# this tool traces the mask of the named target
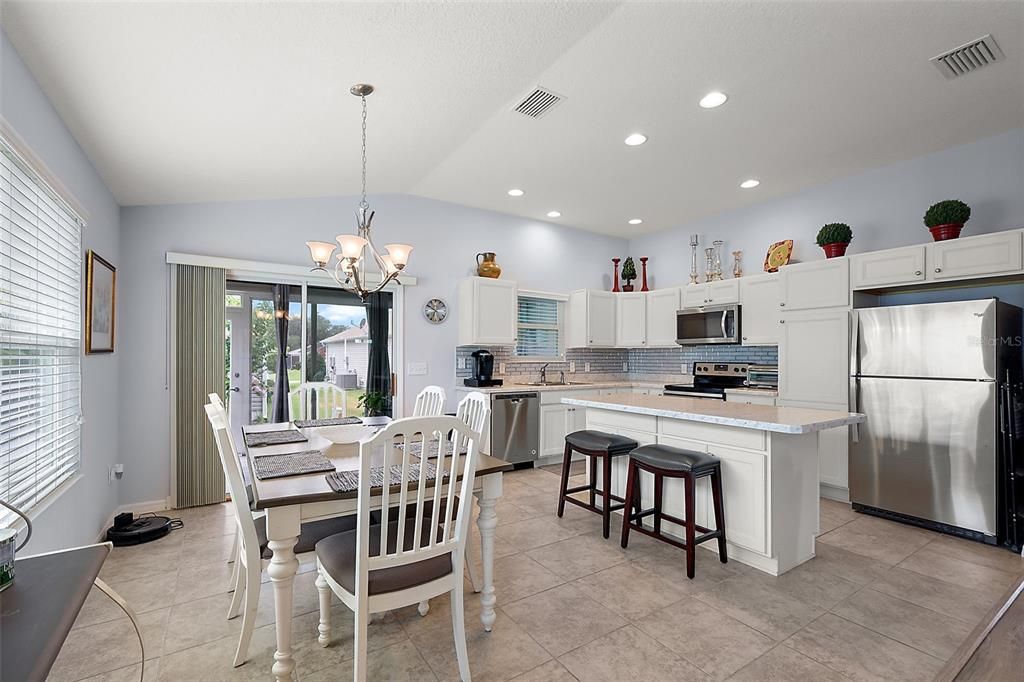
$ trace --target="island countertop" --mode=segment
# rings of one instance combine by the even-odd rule
[[[805,434],[865,422],[866,418],[864,414],[823,410],[738,403],[708,399],[667,396],[622,395],[602,398],[562,398],[562,403],[595,409],[616,411],[675,419],[789,434]]]

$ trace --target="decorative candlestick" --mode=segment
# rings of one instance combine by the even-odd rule
[[[706,259],[705,282],[710,282],[715,280],[713,278],[714,274],[714,263],[713,258],[714,250],[711,246],[704,249]]]
[[[733,274],[734,278],[738,278],[742,277],[741,260],[742,255],[742,251],[733,251],[732,254],[734,258]]]
[[[697,250],[699,243],[698,235],[695,234],[690,236],[690,244],[692,253],[691,264],[690,280],[689,284],[698,284],[699,280],[698,273]]]
[[[645,292],[649,291],[647,280],[647,265],[648,257],[639,257],[642,267],[642,281],[641,292]]]
[[[620,292],[619,279],[619,264],[622,258],[613,258],[614,269],[613,286],[612,292]]]
[[[715,240],[713,243],[714,258],[712,263],[714,264],[711,281],[719,281],[723,279],[722,275],[721,258],[721,247],[724,242],[721,240]]]

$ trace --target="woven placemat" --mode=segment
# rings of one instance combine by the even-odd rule
[[[333,464],[318,449],[309,451],[274,455],[265,455],[253,458],[252,463],[256,477],[261,480],[323,472],[335,470]]]
[[[359,471],[337,471],[329,474],[325,477],[330,487],[337,493],[348,493],[357,491],[359,487]],[[384,467],[374,467],[370,469],[371,488],[382,488],[384,483]],[[400,485],[402,478],[402,465],[395,465],[391,467],[389,485]],[[420,465],[410,463],[407,480],[411,482],[418,482],[420,473]],[[426,462],[426,480],[435,480],[437,476],[437,469],[433,463]]]
[[[259,432],[251,432],[245,433],[245,441],[247,446],[252,447],[258,447],[274,445],[307,442],[307,437],[297,430],[289,428],[284,430]]]
[[[439,441],[436,439],[430,439],[427,444],[426,455],[428,459],[437,459],[439,448]],[[422,441],[414,441],[409,445],[411,454],[417,457],[422,457],[423,451],[423,445]],[[451,457],[454,447],[452,441],[447,441],[445,451],[445,457]],[[466,454],[468,448],[464,447],[460,450],[460,455]],[[395,447],[402,448],[404,444],[399,444]]]
[[[363,423],[361,418],[352,416],[352,417],[325,418],[323,419],[297,420],[294,423],[297,428],[310,428],[345,425],[359,424]]]

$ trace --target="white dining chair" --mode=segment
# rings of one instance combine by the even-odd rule
[[[302,382],[292,391],[298,395],[299,414],[292,415],[292,419],[324,419],[339,416],[347,416],[346,392],[332,382]],[[316,413],[312,411],[314,394],[316,398]]]
[[[414,404],[413,417],[434,416],[443,415],[446,397],[444,389],[438,386],[432,386],[425,387],[417,396]]]
[[[463,609],[463,561],[470,516],[468,502],[472,494],[480,435],[456,417],[414,417],[395,421],[359,444],[359,480],[356,530],[334,535],[317,543],[317,587],[320,597],[319,643],[328,647],[331,637],[331,591],[355,614],[353,680],[366,680],[367,630],[370,614],[410,605],[447,593],[451,593],[453,634],[461,679],[471,681]],[[435,485],[427,478],[428,468],[407,444],[419,439],[426,443],[432,438],[438,439],[439,454],[445,452],[449,443],[466,445],[464,456],[456,446],[451,457],[437,457]],[[372,469],[381,464],[384,472],[395,471],[388,484],[374,490]],[[380,523],[371,523],[370,509],[380,497]]]

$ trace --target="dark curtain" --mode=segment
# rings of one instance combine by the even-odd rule
[[[275,386],[271,418],[274,423],[289,422],[289,399],[288,356],[287,352],[289,300],[290,289],[289,285],[276,284],[273,291],[273,299],[275,314],[275,324],[277,347],[277,360]]]
[[[365,305],[367,312],[367,323],[370,343],[366,391],[376,392],[387,396],[385,414],[390,416],[392,412],[391,397],[391,371],[388,351],[389,321],[392,295],[384,291],[369,295]]]

